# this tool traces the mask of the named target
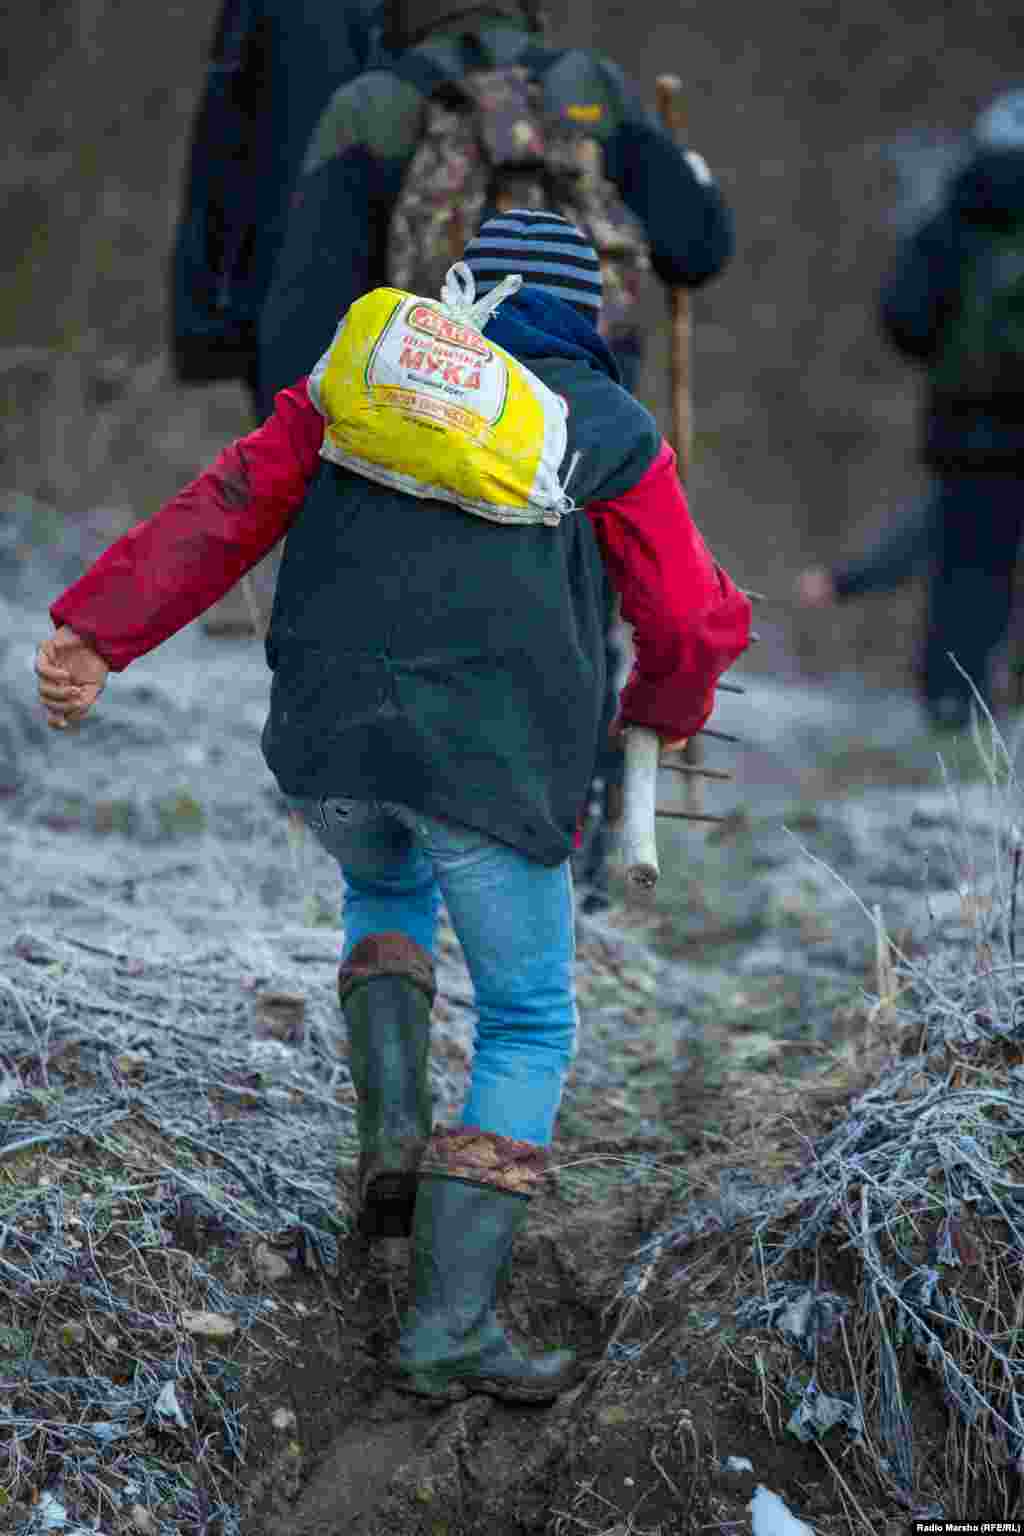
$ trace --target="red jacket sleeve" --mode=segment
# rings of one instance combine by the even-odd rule
[[[116,541],[49,609],[54,624],[70,626],[117,672],[170,637],[222,598],[288,531],[318,464],[324,423],[309,399],[304,381],[277,394],[273,413],[259,429],[226,447],[213,464],[154,514]]]
[[[612,583],[621,598],[623,617],[633,626],[636,663],[621,697],[621,722],[653,728],[665,741],[691,736],[706,723],[714,707],[714,682],[750,644],[751,603],[712,558],[691,517],[677,473],[675,452],[665,442],[645,475],[625,495],[587,506]]]

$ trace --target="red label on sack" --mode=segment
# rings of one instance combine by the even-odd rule
[[[451,320],[425,305],[419,305],[412,308],[407,317],[407,323],[420,332],[452,345],[469,349],[489,360],[492,354],[480,335],[471,328]]]

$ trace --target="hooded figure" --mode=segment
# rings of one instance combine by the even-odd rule
[[[282,241],[291,192],[318,114],[338,86],[367,68],[375,53],[375,0],[222,0],[203,90],[194,119],[186,179],[169,272],[171,352],[177,378],[182,384],[207,384],[226,379],[241,379],[255,402],[262,398],[257,379],[257,331],[259,315]]]
[[[450,404],[461,348],[483,359],[505,353],[536,376],[536,398],[556,403],[563,466],[576,465],[558,518],[501,526],[463,507],[356,471],[332,456],[332,393],[305,379],[278,394],[272,416],[157,513],[119,540],[50,609],[58,630],[37,657],[41,696],[56,727],[83,717],[107,678],[200,614],[287,533],[266,651],[274,679],[262,750],[282,791],[340,865],[345,894],[339,997],[349,1036],[360,1148],[355,1205],[366,1236],[412,1234],[412,1291],[392,1369],[400,1389],[440,1400],[481,1391],[512,1400],[550,1400],[574,1378],[571,1353],[526,1355],[508,1339],[495,1314],[496,1282],[542,1178],[575,1039],[574,914],[569,856],[605,717],[602,631],[609,578],[635,631],[636,669],[621,699],[621,723],[651,726],[671,747],[701,728],[713,708],[715,680],[749,642],[750,603],[711,558],[689,515],[672,454],[648,412],[616,383],[617,364],[596,329],[602,283],[596,253],[576,227],[549,213],[517,209],[486,224],[465,251],[466,268],[483,289],[521,273],[528,280],[477,330],[418,300],[381,305],[388,318],[371,355],[382,355],[391,321],[438,343],[408,341],[407,378],[415,377],[422,444],[437,440],[437,421],[472,415]],[[458,1126],[433,1127],[428,1068],[436,922],[442,897],[469,964],[478,1017],[469,1090]],[[344,376],[377,409],[383,406],[369,366]],[[358,326],[354,310],[334,339],[342,347]],[[501,414],[514,408],[512,387],[497,396]],[[440,481],[448,456],[436,451]]]
[[[940,729],[962,729],[969,723],[975,687],[991,709],[993,660],[1009,631],[1015,563],[1024,519],[1024,88],[999,96],[976,120],[967,155],[950,177],[940,205],[904,244],[881,295],[881,323],[891,343],[925,373],[920,456],[935,482],[918,504],[909,508],[868,555],[832,571],[811,570],[801,578],[801,594],[812,606],[896,587],[920,569],[928,574],[927,629],[920,679],[929,720]]]

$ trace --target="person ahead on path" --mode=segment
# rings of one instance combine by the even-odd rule
[[[717,678],[748,645],[751,604],[711,558],[689,515],[672,454],[648,412],[615,382],[616,363],[591,320],[602,286],[597,255],[572,224],[533,211],[513,211],[503,222],[509,288],[538,246],[556,237],[567,253],[505,301],[479,332],[391,289],[376,290],[351,308],[311,378],[279,393],[272,416],[153,516],[115,543],[49,610],[58,630],[37,652],[40,695],[56,728],[83,718],[107,679],[196,617],[288,533],[265,652],[273,677],[262,751],[284,794],[340,865],[345,893],[339,995],[348,1030],[360,1142],[358,1224],[366,1236],[413,1233],[413,1284],[394,1369],[402,1389],[441,1398],[474,1389],[513,1399],[550,1399],[572,1379],[571,1355],[525,1357],[509,1343],[493,1314],[497,1277],[541,1179],[575,1039],[574,920],[569,856],[604,717],[603,626],[606,573],[635,629],[636,662],[616,726],[646,725],[677,746],[708,720]],[[394,469],[364,468],[389,431],[382,404],[396,377],[415,380],[416,442],[430,444],[447,414],[486,383],[497,348],[528,368],[531,387],[514,398],[510,382],[493,396],[501,421],[546,400],[576,503],[567,503],[564,478],[546,521],[504,526],[449,501],[395,488],[414,483]],[[432,1130],[428,1062],[436,922],[442,897],[468,961],[478,1016],[470,1087],[459,1127]],[[348,351],[375,305],[388,319],[355,366]],[[462,275],[472,285],[480,247],[471,243]],[[515,429],[510,463],[519,466],[526,442]],[[364,438],[354,432],[362,409],[376,424]]]
[[[1009,629],[1015,564],[1024,518],[1024,91],[1003,94],[977,119],[970,158],[952,177],[941,206],[906,243],[881,295],[882,324],[893,345],[927,371],[927,399],[922,421],[922,459],[934,476],[934,488],[865,559],[830,571],[818,567],[802,573],[797,593],[810,607],[900,584],[920,568],[928,571],[927,630],[920,678],[929,719],[940,728],[962,729],[970,719],[973,691],[950,652],[991,709],[993,660]]]
[[[385,7],[384,42],[394,56],[392,68],[371,71],[337,91],[320,116],[298,181],[283,246],[260,321],[260,364],[265,398],[294,381],[331,336],[338,311],[367,289],[392,280],[387,268],[388,227],[408,169],[422,137],[428,91],[438,78],[461,79],[471,70],[504,69],[522,62],[541,86],[546,112],[582,126],[602,150],[603,171],[647,235],[653,272],[665,285],[697,287],[720,273],[732,255],[734,240],[731,214],[702,157],[679,147],[642,105],[638,92],[612,61],[588,50],[555,50],[543,47],[535,5],[514,0],[468,3],[464,0],[391,0]],[[634,347],[626,342],[616,351],[625,386],[633,390],[640,361]]]
[[[182,384],[203,384],[236,379],[245,383],[254,402],[270,402],[259,390],[257,376],[257,321],[281,244],[292,189],[319,112],[338,86],[366,69],[374,53],[372,21],[377,7],[368,0],[223,0],[210,54],[205,87],[194,119],[184,195],[170,266],[171,353],[177,378]]]

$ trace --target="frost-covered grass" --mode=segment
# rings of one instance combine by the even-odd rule
[[[985,804],[943,763],[948,814],[943,829],[949,877],[939,897],[921,885],[922,922],[913,941],[894,942],[881,902],[864,903],[851,879],[808,852],[809,867],[828,879],[872,940],[874,982],[864,993],[859,1030],[801,1084],[726,1073],[724,1097],[732,1099],[727,1138],[689,1169],[695,1185],[711,1192],[682,1206],[638,1252],[619,1293],[620,1325],[642,1332],[644,1311],[686,1266],[688,1250],[699,1257],[717,1244],[730,1255],[718,1292],[734,1309],[735,1337],[728,1347],[760,1389],[777,1431],[818,1447],[852,1526],[869,1529],[900,1510],[962,1518],[1017,1513],[1024,1458],[1024,1204],[1024,961],[1017,940],[1024,837],[1016,748],[988,720],[975,730],[973,742]]]
[[[761,1402],[777,1436],[809,1435],[835,1469],[836,1500],[862,1526],[896,1509],[1009,1510],[1017,1458],[1020,1295],[1024,1041],[1015,924],[1021,857],[1014,749],[983,733],[974,744],[982,781],[859,793],[844,801],[803,802],[785,826],[739,817],[698,845],[665,828],[658,905],[580,922],[580,1051],[566,1098],[553,1177],[571,1207],[598,1221],[637,1197],[650,1237],[629,1269],[592,1285],[616,1371],[654,1357],[644,1330],[653,1305],[663,1328],[680,1272],[692,1268],[719,1288],[735,1311],[715,1345]],[[257,752],[268,681],[257,651],[182,636],[111,684],[77,740],[47,734],[32,706],[32,624],[9,608],[1,653],[0,844],[10,895],[0,911],[0,1526],[75,1529],[231,1532],[237,1526],[247,1424],[238,1404],[252,1373],[272,1365],[286,1316],[267,1279],[268,1251],[313,1278],[329,1269],[349,1218],[343,1177],[355,1158],[351,1085],[338,1026],[339,883],[330,862],[287,816]],[[441,1116],[457,1106],[471,1043],[471,991],[454,935],[442,930],[433,1073]],[[949,1459],[935,1459],[935,1411],[949,1431]]]

